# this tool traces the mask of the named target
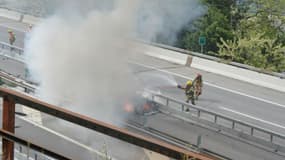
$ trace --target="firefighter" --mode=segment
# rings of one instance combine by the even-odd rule
[[[34,25],[30,24],[28,30],[28,32],[31,32],[33,28],[33,26]]]
[[[193,84],[191,80],[189,80],[186,82],[186,86],[184,87],[183,87],[180,85],[176,86],[179,88],[185,90],[185,94],[187,99],[186,98],[186,103],[189,103],[190,99],[191,101],[191,102],[194,106],[195,104],[195,98],[194,96],[195,92]]]
[[[12,45],[13,45],[16,39],[15,35],[12,30],[8,30],[9,36],[9,44]]]
[[[197,75],[194,81],[195,81],[194,85],[195,83],[195,95],[196,97],[194,98],[198,99],[198,95],[199,97],[202,93],[202,89],[203,85],[202,76],[201,74],[197,74]]]

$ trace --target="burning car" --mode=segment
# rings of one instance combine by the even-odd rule
[[[126,100],[124,104],[123,109],[125,112],[140,115],[150,115],[158,112],[158,104],[151,100],[150,96],[151,96],[150,94],[144,91],[137,91],[135,95],[131,97],[127,100]]]

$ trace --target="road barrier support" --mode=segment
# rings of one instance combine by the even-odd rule
[[[11,133],[14,133],[15,131],[15,102],[12,97],[6,95],[6,96],[3,97],[3,114],[2,116],[3,118],[2,122],[2,126],[3,130],[5,130]],[[14,158],[14,142],[11,141],[4,138],[2,138],[3,146],[2,144],[2,149],[3,153],[2,160],[13,160]]]

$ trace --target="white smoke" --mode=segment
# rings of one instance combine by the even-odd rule
[[[74,19],[70,17],[64,19],[65,16],[54,16],[44,21],[34,28],[26,44],[25,51],[27,58],[28,64],[32,74],[40,84],[40,88],[39,92],[41,97],[49,102],[68,107],[73,110],[96,118],[102,120],[110,122],[117,108],[127,97],[133,93],[135,83],[127,65],[127,58],[131,51],[127,48],[128,42],[127,38],[132,32],[131,16],[136,6],[136,2],[133,0],[128,1],[119,1],[114,9],[108,12],[104,12],[92,11],[85,17],[78,18]]]
[[[40,24],[36,25],[27,40],[25,47],[26,59],[28,66],[33,78],[40,83],[39,95],[47,101],[104,121],[115,123],[113,117],[118,116],[117,109],[121,109],[122,105],[127,98],[135,92],[137,85],[127,63],[129,57],[134,51],[129,44],[130,38],[135,35],[146,40],[153,40],[161,35],[170,41],[174,41],[176,33],[186,24],[193,19],[203,13],[203,11],[196,0],[94,0],[78,1],[76,0],[68,1],[68,6],[65,0],[51,2],[50,6],[57,6],[56,14],[45,20]]]
[[[135,51],[130,44],[130,39],[135,38],[141,38],[148,41],[156,40],[160,36],[173,42],[176,34],[183,26],[196,17],[202,14],[203,10],[196,0],[86,0],[82,1],[74,0],[44,0],[45,6],[54,10],[54,14],[40,23],[34,26],[25,43],[25,48],[26,62],[31,73],[33,79],[41,84],[38,92],[40,97],[49,102],[100,120],[118,125],[117,119],[125,119],[124,115],[119,114],[118,110],[122,109],[124,103],[129,97],[133,97],[135,91],[139,89],[136,79],[131,71],[127,62],[129,58]],[[76,127],[63,122],[63,125],[59,125],[57,120],[52,127],[67,133],[71,130],[77,138],[94,145],[94,137],[88,131],[84,132],[81,127]],[[141,76],[150,76],[142,82],[155,84],[145,86],[156,87],[160,85],[166,86],[170,84],[175,85],[175,80],[170,78],[170,82],[160,83],[161,79],[169,80],[168,76],[145,74]],[[157,78],[161,78],[157,81],[150,81]],[[53,11],[48,10],[49,14]]]
[[[138,24],[137,28],[138,32],[137,36],[141,39],[148,41],[155,42],[160,41],[158,42],[163,42],[169,44],[173,44],[176,40],[176,36],[179,31],[185,26],[190,23],[198,17],[202,16],[206,12],[206,8],[200,4],[200,0],[145,0],[141,5],[138,12],[137,16],[138,16],[137,22]]]

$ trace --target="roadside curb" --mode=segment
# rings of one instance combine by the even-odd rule
[[[34,25],[40,22],[41,20],[41,18],[28,15],[23,15],[23,18],[21,22]]]

